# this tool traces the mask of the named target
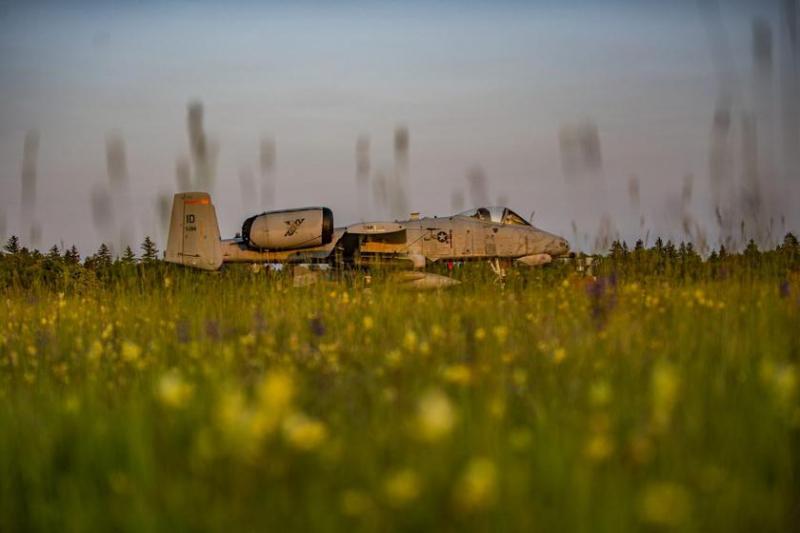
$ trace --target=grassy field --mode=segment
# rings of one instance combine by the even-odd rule
[[[379,280],[367,289],[361,279],[294,288],[287,277],[233,273],[210,275],[163,268],[121,283],[98,284],[64,292],[49,288],[8,286],[0,294],[0,531],[82,531],[272,530],[367,531],[403,530],[566,531],[788,531],[800,521],[800,279],[791,275],[688,279],[659,275],[581,277],[566,267],[514,277],[503,290],[487,276],[469,276],[461,286],[443,292],[404,292]]]

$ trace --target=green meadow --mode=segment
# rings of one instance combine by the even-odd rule
[[[800,521],[800,252],[789,237],[778,249],[701,257],[686,248],[616,248],[588,272],[568,263],[511,275],[502,286],[483,265],[467,265],[452,272],[463,284],[443,291],[406,292],[376,274],[370,284],[360,272],[295,288],[290,273],[232,269],[214,275],[172,268],[156,260],[87,260],[13,249],[0,256],[0,531],[393,531],[789,531]]]

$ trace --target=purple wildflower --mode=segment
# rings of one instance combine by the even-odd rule
[[[191,339],[190,326],[187,320],[179,320],[176,325],[176,331],[177,339],[179,343],[188,343]]]
[[[313,318],[309,322],[309,326],[313,334],[319,337],[324,336],[326,329],[321,317],[318,316]]]
[[[791,291],[791,286],[789,280],[783,279],[779,286],[779,293],[782,298],[789,298]]]

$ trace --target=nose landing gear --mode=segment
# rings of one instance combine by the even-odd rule
[[[496,277],[495,282],[504,288],[505,286],[507,275],[506,267],[500,262],[499,258],[495,258],[494,260],[489,260],[489,264]]]

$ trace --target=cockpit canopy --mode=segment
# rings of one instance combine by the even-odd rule
[[[497,206],[491,207],[482,207],[475,209],[465,211],[458,214],[460,216],[475,218],[481,221],[500,224],[515,225],[521,225],[530,226],[530,224],[522,217],[507,207]]]

